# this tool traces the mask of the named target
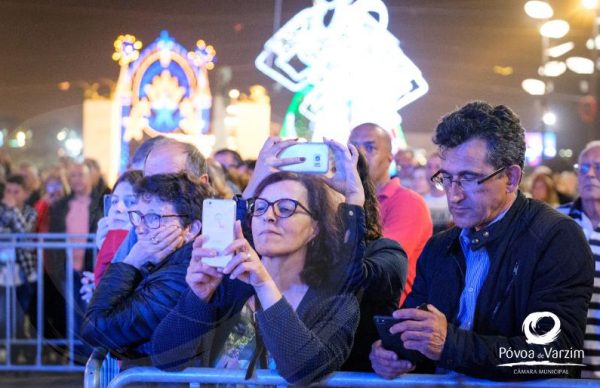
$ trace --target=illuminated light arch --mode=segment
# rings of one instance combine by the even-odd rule
[[[209,112],[212,101],[206,70],[212,69],[216,60],[214,48],[199,40],[192,51],[187,50],[173,39],[167,32],[163,31],[158,39],[140,53],[141,45],[132,35],[120,36],[115,42],[115,52],[112,58],[122,66],[115,94],[115,115],[118,119],[120,146],[120,169],[125,167],[129,158],[129,143],[134,140],[141,141],[145,135],[151,137],[162,135],[195,144],[204,155],[209,154],[214,142],[213,136],[208,134],[210,117]]]
[[[397,39],[387,30],[388,20],[387,8],[381,0],[315,0],[314,5],[299,12],[267,41],[255,62],[258,69],[288,89],[296,93],[312,86],[298,107],[298,111],[311,121],[313,129],[311,136],[313,140],[320,141],[323,136],[345,142],[352,127],[363,122],[374,122],[387,129],[400,128],[401,120],[399,110],[427,93],[428,85],[417,66],[404,54]],[[395,149],[400,145],[401,133],[392,133]],[[293,131],[288,124],[286,130]]]

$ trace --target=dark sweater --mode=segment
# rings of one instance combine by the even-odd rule
[[[284,298],[268,309],[256,311],[257,325],[266,347],[276,363],[277,371],[289,382],[295,384],[307,384],[339,369],[349,354],[359,317],[358,304],[354,296],[348,294],[338,295],[327,290],[310,287],[295,312]],[[210,303],[203,303],[190,289],[185,293],[173,311],[160,323],[152,338],[152,361],[154,365],[166,369],[178,369],[190,366],[211,366],[221,350],[232,326],[238,322],[241,309],[253,292],[253,288],[238,280],[231,281],[225,276]]]
[[[343,365],[342,370],[355,371],[373,371],[369,357],[372,344],[380,337],[373,322],[373,315],[391,315],[393,311],[397,310],[400,297],[406,281],[408,267],[406,254],[400,245],[395,241],[385,238],[381,238],[367,243],[362,263],[363,273],[363,281],[358,292],[358,298],[360,302],[360,320],[352,350],[347,362]]]
[[[381,238],[365,243],[365,217],[363,207],[342,203],[338,209],[338,214],[344,225],[346,241],[344,245],[345,251],[337,269],[332,272],[336,274],[345,274],[331,283],[344,282],[340,287],[346,292],[351,292],[356,294],[360,303],[360,321],[355,337],[355,342],[348,360],[343,366],[342,370],[361,371],[372,371],[369,355],[372,343],[379,338],[373,319],[373,315],[389,315],[397,309],[400,296],[405,285],[407,274],[407,255],[398,243],[389,239]]]

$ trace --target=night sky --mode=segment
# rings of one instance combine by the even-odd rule
[[[230,66],[234,72],[230,87],[245,91],[250,84],[260,83],[269,89],[273,105],[273,120],[280,121],[293,94],[275,86],[273,82],[254,67],[254,60],[273,30],[273,0],[175,0],[167,1],[145,0],[112,1],[58,0],[0,0],[0,46],[3,54],[0,63],[0,127],[13,130],[19,126],[30,128],[34,134],[34,151],[50,146],[58,131],[64,127],[81,129],[82,84],[107,80],[117,81],[119,67],[111,58],[114,38],[123,33],[133,34],[147,46],[165,29],[188,50],[199,38],[215,46],[218,58],[217,66]],[[526,128],[534,130],[539,127],[539,108],[534,97],[528,96],[520,87],[522,79],[536,76],[541,56],[541,44],[535,21],[527,17],[523,10],[524,0],[387,0],[390,23],[389,29],[401,42],[401,47],[421,70],[430,87],[429,93],[401,111],[404,131],[430,133],[441,116],[470,100],[482,99],[494,104],[507,104],[520,115]],[[578,84],[586,77],[564,74],[555,83],[555,93],[549,96],[549,104],[559,116],[557,127],[560,148],[572,147],[577,151],[583,143],[582,134],[586,127],[577,116]],[[566,18],[571,24],[571,33],[562,41],[573,40],[581,54],[589,56],[584,47],[585,40],[591,33],[591,14],[578,8],[579,0],[551,1],[557,17]],[[311,0],[283,0],[282,24],[300,10],[311,5]],[[493,71],[495,66],[512,66],[513,73],[505,77]],[[66,80],[73,86],[67,91],[60,91],[57,85]],[[214,70],[210,76],[214,82]]]

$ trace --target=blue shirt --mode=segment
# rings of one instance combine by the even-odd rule
[[[462,229],[460,236],[460,241],[463,252],[465,256],[466,263],[465,286],[461,295],[459,311],[457,318],[460,323],[460,328],[466,330],[472,330],[476,306],[477,299],[481,289],[486,279],[490,265],[490,259],[485,246],[481,246],[477,249],[471,249],[471,229]],[[488,226],[497,222],[503,218],[509,209],[507,209],[495,218]]]

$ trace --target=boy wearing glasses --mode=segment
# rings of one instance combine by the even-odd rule
[[[391,327],[390,332],[400,336],[405,348],[417,351],[421,356],[415,361],[401,360],[395,353],[383,348],[380,341],[374,342],[370,356],[374,370],[383,377],[391,378],[410,371],[462,374],[491,379],[511,379],[543,377],[577,377],[580,370],[572,365],[581,363],[580,354],[554,356],[547,351],[582,349],[587,308],[592,292],[594,268],[590,250],[580,229],[573,221],[540,202],[525,198],[518,190],[524,164],[525,150],[525,134],[519,119],[506,105],[492,106],[483,102],[473,102],[444,117],[436,129],[433,140],[438,146],[442,160],[441,169],[431,178],[434,183],[445,190],[450,212],[456,226],[431,237],[419,259],[415,283],[403,306],[392,315],[401,321]],[[559,334],[544,346],[524,335],[524,324],[532,312],[554,317],[559,323]],[[535,321],[533,330],[541,335],[555,328],[556,324],[552,318]],[[428,312],[417,308],[423,303],[427,304]],[[542,364],[517,364],[534,361]],[[560,367],[546,364],[561,363]]]
[[[582,378],[600,378],[600,328],[600,288],[596,286],[600,285],[600,139],[587,144],[580,154],[576,168],[579,186],[579,197],[573,202],[560,206],[558,210],[574,219],[581,227],[586,237],[593,254],[595,263],[594,282],[594,293],[588,311],[584,344],[585,357],[583,363]]]

